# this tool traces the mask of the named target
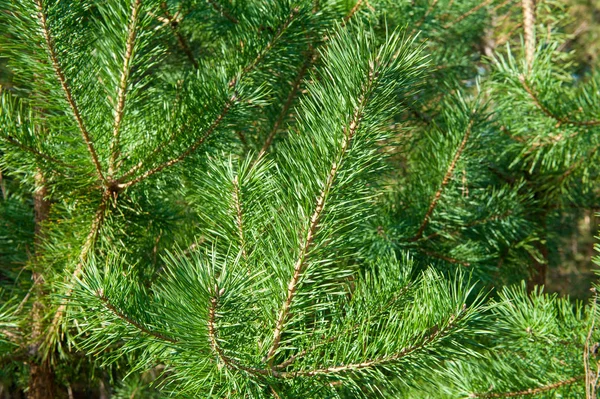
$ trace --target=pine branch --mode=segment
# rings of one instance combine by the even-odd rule
[[[214,0],[207,0],[207,2],[211,5],[213,9],[219,13],[219,14],[227,19],[234,24],[238,24],[239,22],[235,17],[230,14],[219,4]]]
[[[52,157],[37,150],[29,146],[23,144],[17,140],[10,136],[4,136],[4,139],[15,146],[25,151],[30,153],[36,157],[41,158],[53,164],[59,165],[73,170],[74,166],[70,165],[56,158]]]
[[[285,31],[290,25],[299,12],[299,8],[294,8],[291,12],[288,18],[279,28],[275,36],[243,70],[239,76],[231,79],[228,85],[230,88],[234,89],[234,93],[225,104],[221,112],[213,122],[204,135],[197,139],[194,143],[178,156],[169,160],[133,179],[127,182],[123,182],[123,176],[131,176],[144,165],[142,161],[128,171],[118,180],[122,182],[117,186],[121,189],[127,188],[161,171],[166,168],[182,161],[199,148],[219,126],[222,121],[237,101],[238,97],[235,88],[243,78],[246,75],[256,68],[260,62],[279,40]],[[164,142],[152,152],[154,155],[159,154],[165,146]]]
[[[134,0],[131,9],[131,13],[126,42],[125,52],[123,60],[123,66],[119,83],[116,108],[114,113],[113,136],[110,147],[110,157],[109,161],[108,174],[111,178],[114,172],[115,164],[119,154],[119,142],[120,130],[124,112],[127,92],[127,88],[136,36],[137,22],[141,5],[141,0]]]
[[[311,217],[306,236],[300,250],[299,256],[294,266],[294,272],[292,278],[288,284],[287,297],[280,311],[276,324],[273,337],[273,342],[266,356],[272,367],[273,357],[279,346],[283,329],[288,317],[292,302],[295,296],[299,281],[305,269],[308,254],[313,244],[314,238],[318,230],[318,226],[325,204],[328,195],[333,185],[339,167],[348,150],[352,140],[358,128],[366,105],[368,93],[374,80],[374,66],[371,62],[366,89],[359,101],[348,126],[345,130],[338,158],[333,163],[323,188],[317,200],[314,211]]]
[[[278,29],[272,40],[268,42],[266,46],[261,50],[251,63],[246,66],[242,71],[239,77],[235,77],[231,79],[229,83],[229,87],[235,87],[241,79],[250,72],[255,69],[264,58],[272,49],[276,45],[283,35],[283,34],[293,21],[299,14],[300,9],[296,7],[291,10],[291,11],[288,17],[284,22]]]
[[[140,323],[126,315],[110,302],[101,289],[96,295],[98,299],[102,302],[106,309],[110,310],[113,314],[126,323],[134,327],[145,334],[173,344],[177,344],[179,342],[177,340],[164,335],[153,331],[149,329]]]
[[[479,10],[482,8],[487,6],[493,2],[495,0],[485,0],[480,3],[476,6],[470,9],[466,12],[461,15],[454,20],[444,25],[444,29],[448,29],[455,25]]]
[[[199,148],[219,126],[222,121],[229,112],[231,108],[237,100],[237,95],[234,93],[226,103],[222,111],[209,127],[205,133],[200,137],[189,147],[182,153],[178,156],[167,161],[154,168],[147,171],[141,175],[125,183],[118,184],[120,189],[124,189],[138,183],[170,166],[171,166],[180,162]]]
[[[423,237],[419,240],[425,241],[430,240],[443,234],[454,235],[459,233],[466,229],[480,225],[486,224],[489,222],[504,219],[509,216],[514,212],[508,211],[498,215],[493,215],[489,217],[481,219],[476,220],[465,225],[460,229],[453,230],[448,232],[442,231],[435,232],[425,237]]]
[[[422,25],[427,17],[433,10],[437,4],[439,0],[433,0],[432,2],[423,15],[417,22],[411,31],[409,35],[409,36],[413,36]]]
[[[285,120],[293,103],[297,93],[306,73],[315,59],[315,55],[313,51],[309,49],[306,59],[300,68],[290,91],[282,109],[280,113],[259,153],[258,158],[260,158],[266,153],[270,146],[281,125]]]
[[[521,391],[510,392],[502,393],[473,393],[469,395],[469,398],[480,398],[484,399],[491,398],[502,398],[515,397],[529,395],[535,395],[549,391],[559,388],[563,386],[569,385],[584,379],[584,375],[575,377],[537,388],[533,388]]]
[[[355,372],[364,369],[372,368],[396,362],[416,352],[426,349],[427,346],[435,341],[446,337],[455,327],[457,322],[464,318],[466,307],[464,304],[462,310],[456,315],[451,315],[443,329],[439,329],[437,325],[430,328],[432,332],[421,339],[421,341],[413,345],[407,347],[395,354],[365,361],[358,363],[354,363],[332,367],[317,369],[313,370],[284,372],[280,374],[279,378],[313,377],[323,375],[342,374],[340,373]]]
[[[95,149],[89,133],[85,125],[80,112],[76,104],[65,76],[59,62],[54,46],[53,40],[49,28],[46,15],[43,7],[42,0],[34,0],[38,11],[38,19],[45,42],[47,51],[56,75],[57,76],[63,91],[81,133],[84,141],[90,154],[98,176],[105,186],[109,185],[102,171],[102,167],[100,163]]]
[[[595,126],[600,125],[600,120],[595,120],[581,121],[568,119],[567,117],[563,117],[559,116],[554,113],[543,104],[534,90],[527,82],[525,75],[519,75],[519,80],[523,87],[538,109],[539,109],[548,117],[553,119],[557,121],[556,128],[560,127],[561,125],[566,124],[576,126]]]
[[[161,2],[161,7],[171,28],[175,35],[177,39],[180,46],[195,69],[198,69],[199,67],[198,61],[196,60],[188,43],[184,36],[181,33],[178,28],[179,24],[175,17],[170,14],[167,5],[165,1]]]
[[[431,216],[444,190],[451,178],[458,161],[464,150],[471,133],[474,122],[475,121],[471,118],[468,125],[462,140],[450,164],[438,190],[435,194],[433,200],[432,200],[423,220],[415,236],[409,241],[417,241],[422,237],[423,233],[429,222]]]
[[[429,251],[425,249],[421,248],[417,248],[417,250],[425,254],[425,255],[440,259],[453,264],[458,264],[467,267],[471,266],[470,265],[470,263],[462,261],[458,259],[445,255]]]

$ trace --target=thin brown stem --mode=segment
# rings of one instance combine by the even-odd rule
[[[573,120],[558,115],[553,112],[542,103],[534,89],[529,85],[527,81],[525,75],[519,75],[519,79],[523,87],[538,109],[539,109],[548,117],[553,119],[557,121],[555,127],[559,127],[566,124],[576,126],[595,126],[600,125],[600,120],[589,120],[585,121]]]
[[[116,107],[114,112],[113,135],[110,147],[110,157],[109,162],[108,175],[112,177],[115,168],[115,164],[119,154],[119,142],[121,126],[124,113],[127,91],[128,81],[131,69],[131,65],[135,43],[138,18],[141,6],[141,0],[136,0],[132,3],[131,10],[131,14],[129,23],[122,69],[118,88],[117,101]]]
[[[476,6],[470,9],[466,12],[452,21],[448,23],[444,26],[444,29],[447,29],[460,22],[482,8],[485,7],[493,2],[495,0],[485,0],[480,3]]]
[[[108,183],[102,171],[102,167],[100,163],[90,135],[85,125],[80,112],[72,95],[71,89],[67,81],[58,59],[48,24],[47,17],[44,11],[42,0],[35,0],[38,12],[38,17],[41,29],[45,42],[47,51],[55,73],[59,81],[63,91],[83,138],[83,140],[90,154],[95,168],[99,178],[107,187]]]
[[[167,161],[147,171],[141,175],[125,183],[119,184],[120,189],[127,188],[159,172],[168,167],[180,162],[194,152],[200,147],[219,126],[222,121],[226,116],[237,99],[235,93],[226,103],[222,111],[208,128],[205,133],[183,152],[178,156]]]
[[[431,12],[432,12],[439,0],[433,0],[432,2],[423,15],[417,22],[411,31],[409,35],[409,36],[413,36],[422,25]]]
[[[23,144],[17,140],[10,136],[4,136],[4,139],[15,146],[25,151],[30,153],[36,157],[43,159],[50,162],[52,164],[60,165],[61,166],[72,169],[75,167],[68,164],[58,159],[45,154],[29,146]]]
[[[219,4],[214,0],[207,0],[207,2],[211,5],[213,9],[219,13],[220,15],[224,17],[231,22],[235,24],[237,24],[240,22],[236,18],[229,13]]]
[[[423,235],[424,231],[427,226],[435,208],[437,205],[444,190],[451,178],[458,161],[464,150],[471,133],[474,122],[472,118],[468,125],[462,140],[455,153],[453,158],[439,187],[432,200],[421,224],[415,236],[410,240],[413,241],[419,240]]]
[[[101,290],[97,294],[97,298],[102,302],[106,309],[110,310],[117,317],[147,335],[160,339],[160,340],[175,344],[179,342],[177,340],[157,332],[152,331],[142,324],[131,318],[125,314],[110,302],[110,301],[104,294]]]
[[[544,386],[520,391],[500,393],[473,393],[469,395],[469,398],[480,398],[484,399],[491,398],[501,398],[516,397],[528,395],[534,395],[553,390],[559,388],[563,386],[569,385],[584,379],[584,376],[578,376],[561,381]]]
[[[440,259],[453,264],[458,264],[465,267],[469,267],[470,263],[442,254],[441,254],[434,252],[429,251],[425,249],[419,248],[417,248],[418,251],[428,256]]]
[[[175,17],[170,13],[166,2],[161,2],[161,7],[166,18],[174,33],[181,48],[186,55],[188,59],[195,69],[199,68],[198,62],[194,56],[188,42],[179,30],[179,24]]]
[[[262,157],[268,150],[272,143],[274,138],[282,124],[285,120],[293,103],[299,88],[307,71],[314,60],[314,52],[310,50],[306,59],[300,68],[297,75],[292,84],[291,89],[278,117],[274,124],[265,141],[263,146],[260,151],[258,158]]]
[[[284,327],[289,315],[290,309],[293,301],[301,278],[306,267],[309,253],[319,226],[319,222],[325,207],[325,202],[332,187],[338,171],[339,166],[346,154],[357,130],[359,126],[367,99],[368,91],[373,83],[374,76],[373,63],[371,66],[366,87],[367,89],[358,103],[359,104],[354,111],[348,126],[345,130],[338,157],[333,163],[329,172],[325,183],[319,195],[312,215],[310,219],[306,235],[300,249],[298,257],[293,269],[294,271],[291,279],[288,284],[287,295],[278,316],[273,336],[273,342],[266,356],[271,367],[276,352],[279,347]]]

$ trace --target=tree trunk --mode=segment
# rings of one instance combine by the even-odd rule
[[[35,239],[34,244],[35,248],[35,257],[32,263],[34,267],[32,277],[34,286],[32,291],[35,296],[35,301],[32,307],[31,317],[32,327],[29,348],[30,359],[29,364],[30,368],[28,398],[31,399],[53,399],[55,396],[54,373],[49,359],[40,355],[39,348],[43,334],[44,328],[43,323],[45,307],[43,300],[45,295],[44,284],[44,278],[38,260],[44,237],[43,236],[42,224],[48,218],[50,207],[50,202],[46,199],[47,195],[47,190],[46,181],[42,173],[39,170],[35,177],[36,183],[36,190],[34,194],[35,228]]]

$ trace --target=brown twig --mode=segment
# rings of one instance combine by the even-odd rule
[[[211,5],[214,10],[234,24],[238,24],[239,22],[235,17],[230,14],[219,4],[214,0],[207,0],[207,2]]]
[[[178,21],[176,19],[169,11],[167,3],[163,1],[160,5],[166,18],[174,33],[180,46],[186,55],[188,59],[195,69],[199,68],[198,62],[194,56],[192,51],[187,41],[178,29],[179,25]]]
[[[313,61],[314,63],[315,56],[313,51],[309,50],[309,52],[306,59],[300,68],[297,75],[292,84],[292,87],[278,117],[266,139],[264,144],[259,153],[258,158],[260,158],[266,153],[270,146],[281,125],[287,116],[293,102],[304,77]]]
[[[521,396],[530,395],[534,395],[548,391],[556,389],[563,386],[572,384],[583,379],[585,376],[578,376],[537,388],[533,388],[521,391],[510,392],[502,393],[473,393],[469,395],[469,398],[480,398],[484,399],[491,398],[504,398]]]
[[[556,127],[566,124],[577,126],[595,126],[600,125],[600,120],[592,120],[584,121],[572,120],[565,117],[561,117],[557,115],[547,108],[540,100],[532,87],[528,83],[524,75],[522,73],[519,77],[519,81],[521,82],[522,86],[528,94],[538,109],[539,109],[548,117],[553,119],[557,121]]]
[[[120,319],[124,321],[128,324],[133,326],[137,329],[145,334],[149,335],[164,341],[175,344],[179,342],[177,340],[162,334],[153,331],[149,329],[140,323],[126,315],[110,302],[101,289],[96,295],[98,299],[102,302],[104,306]]]
[[[476,12],[480,9],[488,5],[494,1],[495,0],[485,0],[480,3],[476,6],[470,9],[452,21],[451,21],[445,25],[444,24],[444,29],[447,29],[460,22],[472,14]]]
[[[446,186],[449,182],[451,178],[458,161],[464,150],[471,133],[474,122],[472,118],[468,125],[462,140],[454,155],[454,156],[438,189],[433,198],[417,232],[411,241],[417,241],[422,237],[423,233],[429,222],[431,216]]]
[[[237,101],[237,96],[234,94],[226,103],[222,111],[209,127],[204,134],[200,137],[190,146],[186,150],[176,157],[169,160],[147,171],[141,175],[127,182],[119,184],[119,188],[123,189],[131,186],[155,174],[168,167],[180,162],[199,148],[219,126],[222,121],[229,112],[232,106]]]
[[[45,42],[47,51],[55,73],[59,81],[65,96],[81,133],[84,141],[90,154],[98,176],[105,186],[109,185],[102,171],[102,167],[100,163],[95,149],[89,133],[84,123],[83,119],[72,95],[71,89],[66,80],[66,78],[61,67],[54,47],[54,43],[49,28],[46,15],[44,11],[42,0],[35,0],[38,12],[38,17],[41,29]]]
[[[141,0],[136,0],[132,3],[130,21],[128,27],[128,32],[126,41],[125,52],[123,59],[123,65],[118,88],[117,101],[114,114],[113,133],[113,137],[110,146],[110,157],[109,161],[108,174],[111,179],[114,172],[115,164],[119,154],[119,146],[120,130],[124,112],[127,92],[127,88],[136,36],[137,22],[141,5]]]

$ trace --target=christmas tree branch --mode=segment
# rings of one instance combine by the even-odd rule
[[[468,17],[482,8],[487,6],[493,2],[495,0],[485,0],[480,3],[476,6],[470,9],[455,19],[446,24],[446,25],[442,28],[447,29],[462,21],[463,20]]]
[[[130,176],[143,166],[143,162],[138,163],[128,171],[119,179],[122,183],[119,184],[119,188],[123,189],[131,186],[159,172],[168,167],[178,163],[194,152],[200,147],[219,126],[222,121],[238,100],[237,94],[234,90],[234,93],[225,104],[221,112],[213,122],[204,135],[197,139],[191,146],[178,156],[167,161],[147,171],[141,175],[127,182],[122,182],[125,176]],[[290,25],[293,19],[298,15],[299,9],[294,8],[285,22],[280,27],[274,37],[242,71],[240,75],[231,79],[228,86],[234,89],[243,78],[246,75],[256,68],[269,51],[273,48],[284,32]],[[153,151],[154,156],[166,146],[163,144]],[[184,130],[183,126],[180,130]]]
[[[600,120],[592,120],[584,121],[572,120],[555,114],[542,103],[539,98],[537,94],[531,86],[527,82],[525,75],[519,75],[519,80],[523,87],[538,109],[539,109],[548,117],[553,119],[557,121],[556,127],[566,124],[576,126],[595,126],[600,125]]]
[[[296,7],[292,9],[288,17],[284,22],[278,29],[274,36],[267,44],[258,54],[251,63],[246,66],[241,72],[240,76],[232,78],[229,83],[229,87],[235,87],[241,79],[250,72],[255,69],[264,58],[274,47],[282,37],[284,33],[289,27],[293,21],[299,14],[299,8]]]
[[[310,370],[293,371],[281,373],[280,378],[311,377],[344,373],[349,372],[355,372],[364,369],[372,368],[387,364],[396,362],[414,353],[425,349],[432,343],[449,335],[450,332],[454,330],[458,321],[460,321],[465,315],[466,305],[462,309],[457,315],[451,315],[446,324],[442,329],[438,329],[437,325],[430,328],[432,332],[422,338],[419,342],[407,347],[392,355],[373,359],[358,363],[354,363],[332,367]]]
[[[165,16],[175,35],[180,46],[195,69],[199,68],[198,62],[195,58],[191,49],[186,39],[181,33],[178,28],[179,24],[177,20],[174,16],[170,14],[167,3],[163,1],[161,3],[161,7]]]
[[[454,170],[470,136],[474,121],[472,118],[468,125],[462,140],[454,155],[452,160],[441,183],[439,188],[435,194],[433,199],[415,236],[410,241],[418,241],[423,235],[423,233],[428,224],[434,210],[444,190],[453,174]]]
[[[426,255],[429,256],[443,260],[453,264],[458,264],[467,267],[471,266],[470,265],[470,263],[445,255],[433,252],[430,251],[422,248],[417,248],[418,251],[421,252]]]
[[[105,186],[109,185],[102,171],[102,167],[100,163],[95,149],[89,133],[85,125],[80,112],[76,104],[65,76],[60,64],[54,47],[54,43],[48,26],[47,17],[44,11],[42,0],[35,0],[38,13],[38,19],[43,36],[45,41],[46,49],[50,58],[54,71],[59,81],[65,96],[81,133],[84,141],[90,154],[98,176]]]
[[[109,310],[117,317],[122,320],[126,323],[134,327],[145,334],[160,339],[160,340],[175,344],[179,342],[174,339],[159,333],[153,331],[149,329],[140,323],[126,315],[110,302],[101,289],[97,294],[97,298],[101,301],[105,308]]]
[[[312,247],[315,236],[318,230],[318,225],[325,206],[325,202],[332,187],[340,165],[348,150],[352,140],[359,126],[367,99],[368,91],[373,83],[374,75],[374,67],[371,62],[368,75],[367,90],[359,101],[348,126],[345,130],[338,159],[334,161],[332,165],[323,188],[317,200],[314,211],[311,217],[306,236],[300,250],[299,256],[294,266],[294,272],[292,277],[288,284],[287,296],[280,311],[276,324],[273,336],[273,342],[266,356],[272,366],[273,357],[279,346],[284,326],[287,320],[293,299],[294,299],[299,282],[305,269],[309,250]]]
[[[108,171],[109,176],[113,176],[116,161],[119,154],[119,138],[121,125],[123,117],[126,99],[128,81],[130,73],[133,54],[136,36],[137,22],[141,6],[141,0],[134,0],[131,9],[131,13],[126,42],[125,53],[123,59],[123,66],[119,83],[117,98],[117,102],[114,114],[113,137],[110,146],[110,155]]]
[[[139,176],[125,183],[119,184],[119,188],[124,189],[138,183],[170,166],[179,163],[192,153],[206,141],[209,137],[219,126],[222,121],[229,112],[237,99],[236,93],[230,97],[230,98],[226,103],[222,111],[213,122],[202,136],[197,139],[194,143],[178,156],[151,169]]]
[[[469,398],[479,398],[483,399],[492,398],[502,398],[515,397],[529,395],[536,395],[559,388],[563,386],[570,385],[584,379],[584,375],[578,376],[537,388],[533,388],[521,391],[510,392],[502,393],[473,393],[469,395]]]
[[[419,240],[425,241],[429,240],[441,235],[449,235],[453,236],[461,232],[466,229],[480,225],[486,224],[491,221],[502,220],[509,216],[514,212],[508,211],[501,214],[488,217],[476,220],[465,225],[461,228],[450,231],[438,231],[431,234],[425,237],[423,237]]]
[[[239,22],[235,17],[230,14],[219,4],[214,0],[207,0],[207,1],[217,13],[225,18],[234,24],[238,24]]]
[[[299,70],[297,75],[292,84],[292,87],[278,117],[266,139],[259,153],[258,158],[262,157],[266,153],[270,146],[281,125],[285,120],[293,103],[297,93],[306,73],[314,61],[315,59],[315,53],[311,50],[309,50],[306,58]]]
[[[74,166],[70,165],[58,159],[45,154],[29,146],[23,144],[17,140],[10,136],[4,136],[4,139],[15,146],[25,151],[30,153],[36,157],[43,159],[53,164],[59,165],[73,170]]]

